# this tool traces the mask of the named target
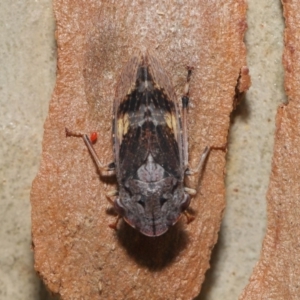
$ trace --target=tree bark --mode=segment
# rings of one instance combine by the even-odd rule
[[[246,28],[246,6],[244,0],[144,1],[81,1],[55,1],[54,8],[57,24],[58,68],[56,85],[45,124],[42,161],[39,172],[33,184],[31,196],[32,210],[32,233],[35,258],[35,268],[50,290],[66,299],[191,299],[199,293],[209,262],[212,249],[216,242],[225,203],[224,173],[226,151],[212,149],[202,176],[189,182],[196,188],[201,183],[200,190],[190,206],[196,220],[187,225],[183,218],[163,236],[156,238],[145,237],[121,221],[116,232],[108,227],[115,217],[104,194],[116,186],[116,182],[100,176],[82,140],[65,136],[65,128],[86,133],[98,131],[98,142],[94,145],[102,161],[107,163],[113,160],[111,137],[112,107],[117,83],[122,67],[138,49],[150,49],[162,62],[172,81],[179,101],[183,92],[187,74],[186,65],[194,67],[190,88],[190,106],[188,115],[190,166],[195,167],[205,146],[226,146],[231,113],[239,95],[249,88],[250,82],[245,56],[246,52],[243,39]]]

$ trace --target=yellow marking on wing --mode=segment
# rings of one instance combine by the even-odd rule
[[[174,135],[177,140],[177,121],[176,116],[172,113],[167,112],[167,113],[164,114],[164,118],[167,125],[171,130],[174,134]]]
[[[164,116],[165,121],[167,125],[171,130],[172,128],[172,117],[170,113],[165,113]]]
[[[129,117],[127,113],[126,113],[120,118],[118,118],[117,125],[117,135],[120,142],[121,143],[123,136],[124,135],[128,132],[130,123],[129,122]]]
[[[130,96],[135,89],[135,87],[136,89],[135,84],[136,86],[135,81],[129,88],[126,94],[126,96],[123,100],[122,102],[123,102],[127,101]]]

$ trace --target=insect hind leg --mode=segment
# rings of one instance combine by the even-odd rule
[[[188,175],[192,175],[201,172],[204,166],[207,157],[209,153],[211,148],[210,147],[206,147],[203,152],[201,156],[200,160],[196,168],[192,170],[188,168],[188,143],[187,122],[187,111],[189,100],[189,89],[190,83],[193,67],[187,67],[188,72],[183,96],[182,97],[182,120],[183,142],[183,155],[184,165],[186,170],[185,174]]]
[[[185,173],[187,175],[191,175],[198,174],[202,172],[207,158],[210,152],[211,148],[211,147],[206,146],[203,152],[202,153],[199,161],[198,164],[195,169],[189,169],[188,167]]]
[[[193,67],[187,67],[188,72],[186,82],[184,89],[184,93],[182,97],[182,122],[183,142],[183,160],[185,168],[187,168],[188,164],[188,141],[187,122],[187,111],[189,100],[189,88]]]
[[[96,164],[99,171],[100,171],[101,175],[114,175],[115,173],[115,168],[114,163],[111,163],[107,165],[102,164],[94,148],[92,143],[87,135],[77,132],[70,131],[69,129],[65,128],[66,136],[69,137],[79,137],[83,138],[84,141],[93,159]]]

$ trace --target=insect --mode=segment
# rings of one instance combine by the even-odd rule
[[[167,231],[169,227],[175,224],[184,212],[190,221],[192,217],[185,212],[197,191],[184,185],[185,176],[201,172],[211,147],[206,147],[195,170],[191,170],[188,165],[187,109],[189,98],[189,87],[192,69],[188,67],[188,74],[182,98],[182,114],[179,110],[173,86],[160,61],[154,56],[146,52],[132,57],[123,70],[117,86],[113,109],[112,131],[114,154],[114,163],[104,166],[98,157],[87,135],[75,133],[66,129],[67,136],[81,136],[86,144],[100,171],[101,172],[115,172],[119,189],[108,194],[119,216],[114,227],[116,227],[119,218],[123,217],[127,223],[145,235],[153,237],[161,235]]]

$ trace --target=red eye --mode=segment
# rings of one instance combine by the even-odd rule
[[[90,136],[90,139],[92,143],[95,143],[97,140],[97,132],[92,132]]]

